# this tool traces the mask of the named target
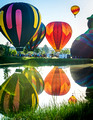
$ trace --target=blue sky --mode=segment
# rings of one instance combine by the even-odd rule
[[[66,47],[70,48],[73,42],[77,37],[83,33],[88,30],[87,21],[88,23],[87,17],[90,17],[93,13],[93,0],[1,0],[0,3],[0,8],[9,3],[16,2],[24,2],[29,3],[33,5],[38,8],[41,14],[41,21],[46,25],[50,22],[54,21],[58,21],[67,22],[72,28],[72,36],[71,38],[65,47]],[[78,5],[80,7],[80,11],[77,15],[75,19],[74,16],[71,12],[70,10],[71,6],[73,6],[74,5]],[[4,44],[7,42],[7,38],[6,40],[0,32],[0,44]],[[39,45],[40,47],[45,45],[45,44],[49,46],[50,47],[49,43],[47,41],[45,37],[44,39],[40,45]]]

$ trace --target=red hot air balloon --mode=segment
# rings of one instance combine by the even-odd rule
[[[64,22],[53,22],[49,23],[46,27],[46,37],[48,41],[53,48],[56,52],[60,52],[60,51],[67,43],[71,37],[72,33],[72,31],[71,27],[68,23]]]
[[[57,67],[54,67],[49,73],[46,77],[44,81],[44,88],[45,92],[51,95],[63,95],[67,94],[70,89],[70,87],[71,85],[69,80],[67,76],[63,70]]]
[[[29,4],[25,3],[18,2],[20,3],[11,3],[6,5],[0,9],[0,25],[2,34],[16,47],[17,51],[21,51],[25,46],[31,39],[36,32],[39,28],[41,23],[41,16],[37,8]]]
[[[76,18],[76,16],[80,10],[80,7],[76,5],[75,5],[71,7],[71,11],[74,15]]]

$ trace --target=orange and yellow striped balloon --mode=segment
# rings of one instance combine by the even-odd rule
[[[77,100],[75,96],[73,95],[69,98],[68,103],[73,104],[77,103]]]
[[[44,81],[44,89],[47,94],[52,95],[57,95],[55,96],[59,95],[57,96],[62,95],[63,95],[67,94],[70,89],[71,86],[70,81],[65,72],[60,68],[58,68],[57,66],[55,67],[49,72]]]
[[[46,38],[49,43],[56,52],[60,52],[68,42],[70,40],[72,33],[72,28],[71,27],[68,23],[59,21],[54,21],[56,22],[51,22],[46,25]]]
[[[77,15],[80,10],[80,7],[76,5],[75,5],[71,7],[71,11],[74,15],[75,17]]]

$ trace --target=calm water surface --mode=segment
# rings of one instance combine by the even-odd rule
[[[38,94],[39,100],[39,106],[42,107],[48,105],[54,104],[54,103],[58,104],[63,103],[68,103],[68,99],[70,98],[72,94],[76,97],[78,101],[81,101],[85,100],[87,87],[90,88],[92,88],[93,84],[92,83],[92,75],[93,71],[92,67],[93,65],[87,64],[86,65],[82,65],[60,66],[46,66],[34,67],[35,70],[39,73],[43,80],[44,83],[45,79],[49,79],[53,81],[52,84],[54,84],[54,81],[69,79],[68,80],[70,84],[70,87],[65,85],[63,85],[64,95],[59,95],[59,92],[60,90],[54,87],[52,90],[51,96],[49,93],[49,91],[45,90],[45,87],[48,85],[44,85],[44,87],[42,91]],[[0,68],[0,86],[16,72],[18,72],[21,70],[24,71],[25,69],[29,69],[33,67],[30,66],[23,66],[19,67],[6,67]],[[65,92],[67,88],[68,90],[69,91]],[[2,114],[0,114],[0,117],[2,117]],[[51,86],[50,85],[48,90],[49,90]],[[53,75],[51,74],[52,72],[53,74]],[[18,69],[19,71],[17,71]],[[64,82],[63,84],[65,84]],[[57,85],[57,82],[56,83]],[[52,86],[53,88],[53,85]]]

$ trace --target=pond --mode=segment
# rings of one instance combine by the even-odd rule
[[[86,100],[86,96],[90,96],[90,92],[88,91],[92,91],[93,85],[93,64],[81,64],[83,65],[78,65],[60,66],[38,66],[40,67],[25,66],[9,67],[4,66],[0,68],[0,87],[1,85],[0,92],[0,100],[1,104],[0,108],[5,107],[2,109],[6,111],[6,106],[9,107],[8,105],[10,101],[8,101],[8,98],[11,93],[12,97],[13,95],[17,94],[17,99],[16,97],[13,103],[13,104],[17,104],[16,106],[17,108],[15,109],[18,109],[18,105],[20,104],[16,103],[16,100],[26,101],[23,99],[27,99],[26,96],[31,93],[33,87],[33,89],[38,92],[33,92],[38,96],[39,102],[39,106],[41,107],[50,105],[54,104],[58,105],[64,103],[68,104],[68,99],[73,95],[76,97],[77,101],[82,101]],[[33,86],[30,90],[29,85],[30,82],[32,82],[31,85]],[[4,117],[3,116],[2,112],[0,112],[0,118]],[[24,92],[25,94],[21,93],[22,89],[25,88]],[[34,99],[33,101],[34,105],[36,101]],[[24,83],[25,79],[26,81],[28,80],[28,84],[27,82]],[[3,103],[1,102],[2,100],[2,95],[3,97]],[[7,92],[8,96],[6,98],[6,94]],[[2,88],[4,92],[4,96],[2,90]],[[29,80],[30,79],[32,79],[32,81]],[[18,96],[22,96],[22,98],[20,97]],[[20,93],[18,92],[19,91],[20,91]],[[20,77],[19,75],[20,73]],[[27,89],[27,93],[26,91]]]

